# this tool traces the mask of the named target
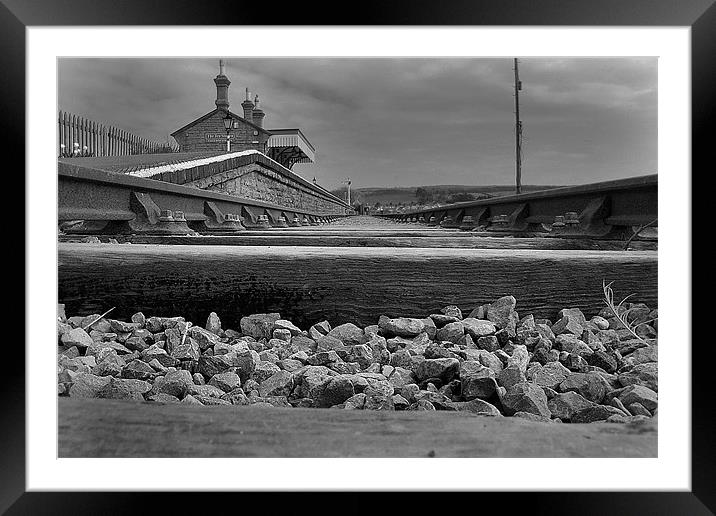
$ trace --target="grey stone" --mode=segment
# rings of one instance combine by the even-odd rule
[[[420,387],[416,384],[408,384],[403,386],[403,387],[399,389],[399,394],[409,401],[412,405],[416,400],[416,396],[420,391]]]
[[[634,350],[628,357],[631,364],[636,365],[652,362],[658,362],[658,346],[653,345]]]
[[[365,402],[366,398],[366,394],[360,393],[351,397],[344,402],[344,410],[360,410],[364,409]]]
[[[495,393],[497,386],[495,379],[495,372],[476,361],[466,361],[461,364],[459,373],[462,389],[462,395],[465,400],[469,401],[476,398],[488,399]]]
[[[192,326],[187,332],[187,336],[192,338],[197,344],[201,350],[205,350],[216,345],[219,341],[219,337],[214,333],[206,329],[196,326]]]
[[[291,342],[292,334],[290,330],[285,328],[275,328],[272,333],[272,340],[280,340],[286,342]]]
[[[114,350],[107,350],[112,352],[106,354],[98,362],[96,366],[91,369],[93,373],[100,376],[119,376],[126,364],[125,358],[118,356]]]
[[[225,394],[223,390],[213,385],[203,384],[205,385],[199,385],[193,384],[189,389],[188,393],[192,395],[201,401],[205,404],[203,400],[204,397],[210,397],[219,398]]]
[[[316,340],[319,336],[323,335],[327,335],[331,330],[331,324],[327,321],[323,321],[312,325],[309,329],[309,334],[312,339]]]
[[[139,337],[131,337],[126,340],[124,345],[128,349],[132,351],[139,351],[139,352],[143,351],[152,345],[144,339]]]
[[[133,379],[122,379],[110,377],[110,382],[100,389],[97,393],[97,398],[112,399],[120,399],[144,401],[143,394],[149,392],[152,386],[149,382]]]
[[[584,357],[577,354],[562,352],[564,356],[560,355],[560,360],[570,371],[579,372],[589,372],[589,365]]]
[[[227,401],[232,405],[238,405],[243,406],[251,404],[249,400],[242,388],[237,388],[223,395],[222,395],[220,399]]]
[[[248,335],[258,340],[264,338],[268,340],[272,337],[272,333],[275,322],[281,318],[279,313],[270,313],[266,314],[254,314],[247,316],[241,318],[240,323],[241,331],[244,335]]]
[[[550,417],[551,413],[548,407],[548,401],[543,389],[533,383],[523,382],[512,386],[501,399],[506,414],[511,415],[517,412],[527,412],[548,418]]]
[[[420,319],[407,318],[403,317],[395,318],[390,318],[385,316],[381,316],[378,321],[378,325],[383,334],[390,336],[413,337],[417,336],[425,330],[425,322]]]
[[[370,346],[363,344],[358,345],[354,345],[349,348],[348,353],[344,359],[347,362],[354,362],[359,364],[362,369],[368,368],[374,361],[373,352]]]
[[[558,389],[561,392],[573,391],[577,392],[587,399],[596,403],[601,403],[605,396],[608,386],[603,378],[598,373],[574,373],[566,378],[559,386]]]
[[[566,333],[557,335],[555,342],[555,346],[562,351],[564,351],[586,357],[593,354],[593,350],[584,342],[574,335],[569,333]]]
[[[587,408],[594,406],[594,402],[588,400],[578,393],[573,391],[562,393],[558,393],[548,401],[548,407],[554,417],[564,420],[570,420],[573,414]]]
[[[605,330],[609,329],[609,322],[603,317],[597,316],[593,316],[590,320],[597,328],[601,330]]]
[[[658,392],[658,364],[655,362],[649,362],[636,365],[629,371],[618,374],[618,380],[623,386],[636,385],[642,385],[649,388],[653,391]]]
[[[426,359],[445,358],[452,358],[459,359],[460,357],[442,345],[438,344],[431,344],[425,349],[424,356]],[[450,343],[445,343],[445,345],[450,345]]]
[[[584,328],[575,317],[568,315],[563,317],[554,324],[551,328],[552,332],[556,335],[567,333],[570,333],[580,338],[584,330]]]
[[[219,316],[215,312],[211,312],[207,318],[205,328],[213,334],[218,335],[220,334],[222,328],[221,323]]]
[[[584,327],[587,322],[586,317],[580,309],[576,308],[566,308],[559,311],[558,314],[560,318],[570,317],[579,324]]]
[[[492,335],[488,336],[481,337],[477,339],[477,348],[493,352],[499,349],[500,347],[497,337]]]
[[[366,395],[365,402],[363,409],[366,410],[385,410],[392,411],[395,409],[392,395],[374,394],[372,395]]]
[[[272,376],[276,373],[280,371],[280,369],[277,365],[270,362],[259,362],[255,364],[254,372],[252,372],[251,377],[260,384]]]
[[[395,410],[407,410],[410,404],[409,403],[404,397],[399,394],[396,394],[392,396],[393,403]]]
[[[142,360],[136,359],[125,366],[121,372],[121,376],[124,378],[131,379],[148,380],[156,375],[156,371],[148,364]]]
[[[380,330],[379,326],[377,324],[375,325],[371,325],[367,326],[364,328],[364,332],[365,336],[370,338],[371,337],[379,334]]]
[[[535,382],[538,386],[547,387],[556,390],[559,385],[569,376],[573,373],[568,369],[558,362],[550,362],[535,370],[532,375],[528,375],[528,379]]]
[[[617,338],[616,342],[612,342],[611,346],[619,352],[622,356],[626,357],[632,355],[635,351],[639,349],[648,347],[648,344],[642,340],[634,339],[620,340]]]
[[[461,321],[466,333],[470,335],[474,339],[494,334],[497,329],[495,324],[488,320],[482,320],[468,317]]]
[[[614,407],[605,405],[593,405],[595,406],[588,407],[578,411],[573,414],[571,420],[572,423],[589,423],[601,421],[605,421],[612,416],[616,415],[624,417],[629,416],[620,410]]]
[[[178,397],[163,393],[159,393],[161,394],[156,394],[148,396],[146,400],[160,403],[179,403],[180,401]]]
[[[360,390],[368,395],[369,394],[383,394],[387,396],[394,394],[394,389],[392,385],[383,375],[378,374],[370,375],[366,373],[361,373],[354,376],[360,378],[366,381],[367,385],[361,389],[360,387],[355,390]]]
[[[416,380],[415,376],[411,370],[398,366],[396,366],[393,371],[388,378],[388,380],[394,388],[395,390],[399,390],[406,385],[414,384]]]
[[[351,323],[346,323],[332,329],[327,335],[338,339],[345,345],[361,345],[365,340],[365,336],[362,329]]]
[[[290,321],[282,319],[274,321],[274,332],[276,329],[287,330],[290,332],[291,336],[297,336],[302,334],[301,330]]]
[[[165,350],[160,348],[155,345],[153,345],[141,352],[141,356],[144,361],[149,362],[155,360],[159,362],[163,367],[174,367],[179,364],[179,360],[173,357],[169,356]]]
[[[439,378],[445,382],[449,382],[458,374],[460,365],[459,360],[452,358],[441,358],[437,359],[427,359],[419,362],[414,370],[415,375],[419,382],[432,378]]]
[[[342,349],[347,346],[339,339],[332,336],[326,335],[328,336],[320,336],[316,341],[316,351],[326,351]]]
[[[132,322],[130,323],[113,319],[107,319],[110,325],[112,331],[118,333],[132,333],[136,329],[141,328],[140,324]]]
[[[512,296],[503,296],[488,306],[486,315],[488,320],[494,323],[496,327],[501,328],[499,329],[506,328],[514,317],[512,315],[515,309],[516,303],[516,299]]]
[[[93,340],[85,330],[81,328],[75,328],[66,332],[61,336],[60,340],[64,346],[69,347],[75,346],[81,350],[93,345]]]
[[[635,416],[640,415],[648,417],[651,417],[651,412],[638,402],[635,402],[628,405],[627,407],[630,413]]]
[[[454,305],[449,305],[441,309],[441,313],[448,316],[454,317],[458,319],[462,319],[463,317],[462,312],[459,307],[458,307]]]
[[[388,364],[390,360],[390,353],[387,348],[387,344],[386,339],[381,336],[376,335],[372,335],[369,341],[365,344],[371,348],[374,362],[384,365]]]
[[[438,329],[450,323],[458,322],[460,319],[456,317],[443,314],[430,314],[429,316],[433,321]]]
[[[626,414],[627,416],[631,416],[630,412],[624,405],[618,397],[614,397],[609,400],[608,404],[620,410]]]
[[[359,364],[355,363],[349,363],[341,361],[338,362],[330,363],[327,367],[333,371],[340,374],[355,374],[361,371]]]
[[[199,360],[201,354],[200,349],[195,340],[190,337],[186,337],[183,344],[180,344],[176,346],[171,350],[170,355],[180,361],[191,360]]]
[[[526,380],[524,372],[516,365],[512,365],[503,369],[499,374],[497,378],[498,385],[503,387],[509,390],[513,386],[517,384],[524,383]]]
[[[526,370],[529,363],[530,358],[526,346],[518,346],[520,345],[514,347],[514,350],[507,362],[507,366],[516,365],[523,373],[527,371]]]
[[[658,407],[658,393],[642,385],[634,384],[627,387],[618,397],[621,402],[626,406],[628,406],[634,403],[638,403],[650,411],[652,411]]]
[[[299,398],[302,397],[314,399],[322,393],[323,383],[327,378],[338,375],[334,372],[324,366],[308,366],[302,371],[298,371],[294,377],[295,383],[295,390],[294,395]]]
[[[286,371],[279,370],[271,376],[263,381],[260,386],[259,392],[262,397],[271,396],[287,396],[291,394],[294,386],[294,375]]]
[[[316,399],[316,405],[319,407],[329,407],[346,402],[355,395],[354,385],[349,378],[345,376],[337,376],[332,378],[327,379],[321,393]]]
[[[99,397],[98,394],[110,381],[111,377],[103,377],[91,374],[92,373],[79,373],[74,377],[73,382],[69,389],[69,397],[88,398],[95,398]]]
[[[278,363],[280,359],[278,355],[271,350],[264,350],[259,353],[260,362],[261,361],[262,361],[274,363]]]
[[[293,359],[287,358],[279,361],[275,363],[282,369],[290,372],[294,372],[300,369],[304,365],[301,361]]]
[[[599,367],[608,373],[614,373],[617,369],[617,361],[615,357],[608,353],[604,351],[596,351],[590,355],[586,357],[587,362],[591,365]]]
[[[420,411],[435,411],[436,409],[434,405],[428,400],[421,399],[410,405],[409,410]]]
[[[193,380],[189,371],[184,370],[168,371],[164,376],[157,377],[151,389],[151,394],[169,394],[181,399],[185,396],[194,385]]]
[[[528,412],[520,411],[513,414],[513,417],[538,422],[550,422],[550,418],[548,417],[535,414]]]
[[[500,411],[493,405],[479,398],[472,399],[474,400],[463,402],[454,402],[453,405],[458,411],[464,411],[483,416],[500,417],[501,415]]]
[[[227,371],[228,372],[220,373],[216,374],[210,378],[208,384],[216,387],[220,389],[224,392],[229,392],[241,386],[240,378],[237,374],[233,372]]]
[[[458,342],[458,341],[465,333],[465,328],[461,322],[453,322],[445,325],[441,328],[437,330],[436,335],[436,339],[440,341]]]

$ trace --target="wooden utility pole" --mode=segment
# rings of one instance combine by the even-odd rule
[[[522,136],[522,123],[520,119],[519,104],[519,92],[521,89],[521,81],[519,80],[518,63],[518,59],[514,57],[514,79],[515,113],[516,122],[515,123],[515,134],[516,156],[516,194],[521,194],[521,170],[522,152],[521,148]]]

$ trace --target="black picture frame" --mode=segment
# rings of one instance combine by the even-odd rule
[[[454,0],[442,3],[420,0],[365,1],[355,4],[343,3],[347,15],[340,17],[337,3],[270,5],[270,18],[262,18],[261,12],[269,9],[248,1],[192,0],[0,0],[0,102],[6,149],[13,149],[10,158],[20,158],[13,171],[24,170],[25,138],[25,30],[27,26],[94,25],[372,25],[461,25],[690,26],[692,31],[692,148],[693,170],[709,167],[710,131],[716,109],[716,7],[713,0]],[[525,510],[532,514],[712,514],[716,509],[716,456],[713,435],[714,427],[709,418],[713,409],[713,382],[709,368],[713,361],[702,355],[713,351],[699,349],[692,364],[692,492],[479,493],[479,508],[484,510],[486,501],[507,502],[510,509]],[[164,512],[178,507],[184,513],[235,504],[239,496],[244,510],[261,501],[262,494],[208,494],[211,505],[186,493],[159,494],[97,493],[25,493],[25,364],[17,362],[5,371],[2,405],[3,425],[0,452],[2,463],[0,489],[0,510],[9,514],[118,514],[150,512],[150,503],[158,496]],[[407,505],[418,504],[425,513],[428,502],[449,496],[450,510],[464,510],[477,502],[475,494],[469,500],[445,494],[413,495]],[[364,511],[381,505],[374,497],[369,505],[363,493],[350,493],[341,497],[340,507],[335,506],[336,501],[325,502],[325,508],[345,512],[345,508]],[[693,223],[707,219],[704,204],[693,202]],[[304,494],[292,494],[290,504],[299,507],[305,502]],[[15,171],[16,191],[24,191],[24,176]],[[685,332],[684,341],[675,345],[691,346],[691,336]],[[712,342],[703,342],[704,347],[714,348]],[[691,214],[678,213],[683,219]],[[692,173],[692,182],[699,174]]]

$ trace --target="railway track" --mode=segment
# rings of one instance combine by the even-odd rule
[[[60,161],[58,173],[58,219],[67,233],[85,234],[184,235],[197,234],[237,235],[248,229],[259,230],[316,226],[346,217],[346,210],[337,205],[332,212],[313,211],[302,207],[279,205],[147,178],[95,169]],[[467,231],[484,236],[488,235],[545,236],[565,239],[626,240],[635,236],[641,228],[649,227],[647,238],[654,239],[658,212],[658,183],[656,175],[495,198],[404,213],[387,214],[382,216],[395,222]],[[339,227],[339,235],[351,231],[347,226]],[[400,231],[392,236],[414,236]]]
[[[656,307],[658,266],[655,234],[644,233],[632,240],[629,251],[622,250],[626,241],[657,217],[657,176],[653,176],[473,202],[380,217],[356,217],[279,205],[143,178],[88,169],[78,165],[62,165],[59,170],[58,302],[65,304],[67,315],[101,313],[114,306],[113,317],[127,321],[134,312],[164,316],[181,315],[200,323],[214,310],[228,328],[238,328],[242,315],[276,312],[303,328],[325,319],[335,326],[350,321],[362,327],[376,323],[380,315],[422,317],[452,303],[468,310],[508,294],[518,298],[518,312],[553,319],[560,308],[574,307],[595,315],[603,306],[602,281],[615,281],[616,296],[634,294],[634,299]],[[523,456],[527,447],[515,443],[532,442],[530,456],[625,456],[624,438],[629,440],[628,455],[656,456],[656,433],[630,433],[604,426],[560,425],[560,447],[554,446],[553,429],[542,424],[504,418],[486,423],[472,417],[451,417],[436,424],[429,416],[396,414],[385,424],[400,427],[400,441],[414,444],[399,450],[375,439],[356,439],[356,426],[367,429],[373,425],[368,413],[359,416],[326,410],[317,421],[303,409],[272,412],[272,442],[292,443],[288,446],[249,448],[210,439],[215,426],[195,424],[203,418],[218,422],[229,437],[242,430],[258,443],[264,438],[264,410],[241,407],[240,425],[232,413],[219,416],[221,407],[192,407],[191,418],[182,406],[132,406],[130,402],[113,402],[116,406],[98,406],[103,401],[61,400],[60,456],[167,456],[177,453],[140,434],[150,411],[154,428],[173,428],[177,448],[188,456],[321,456],[340,440],[340,456],[466,456]],[[465,448],[471,439],[487,439],[493,447]],[[433,429],[439,423],[454,438],[435,439]],[[596,439],[592,448],[584,448],[584,439]],[[86,431],[92,439],[76,439]]]
[[[383,215],[398,222],[415,223],[467,230],[482,229],[486,232],[508,234],[528,234],[574,238],[622,239],[630,237],[638,227],[655,227],[658,216],[658,181],[657,174],[627,179],[554,189],[536,192],[454,204],[440,207]]]

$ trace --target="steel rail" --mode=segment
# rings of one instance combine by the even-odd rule
[[[626,239],[634,232],[633,228],[646,225],[654,225],[658,217],[658,175],[649,175],[640,177],[552,189],[534,192],[459,203],[398,213],[385,214],[381,215],[402,222],[415,222],[435,226],[513,234],[539,234],[566,237],[577,237]]]
[[[334,212],[317,211],[279,205],[267,202],[145,178],[105,171],[73,164],[60,162],[58,166],[58,221],[84,221],[67,230],[82,233],[116,233],[161,234],[219,233],[223,234],[257,228],[317,225],[345,215],[345,207],[337,203]]]

